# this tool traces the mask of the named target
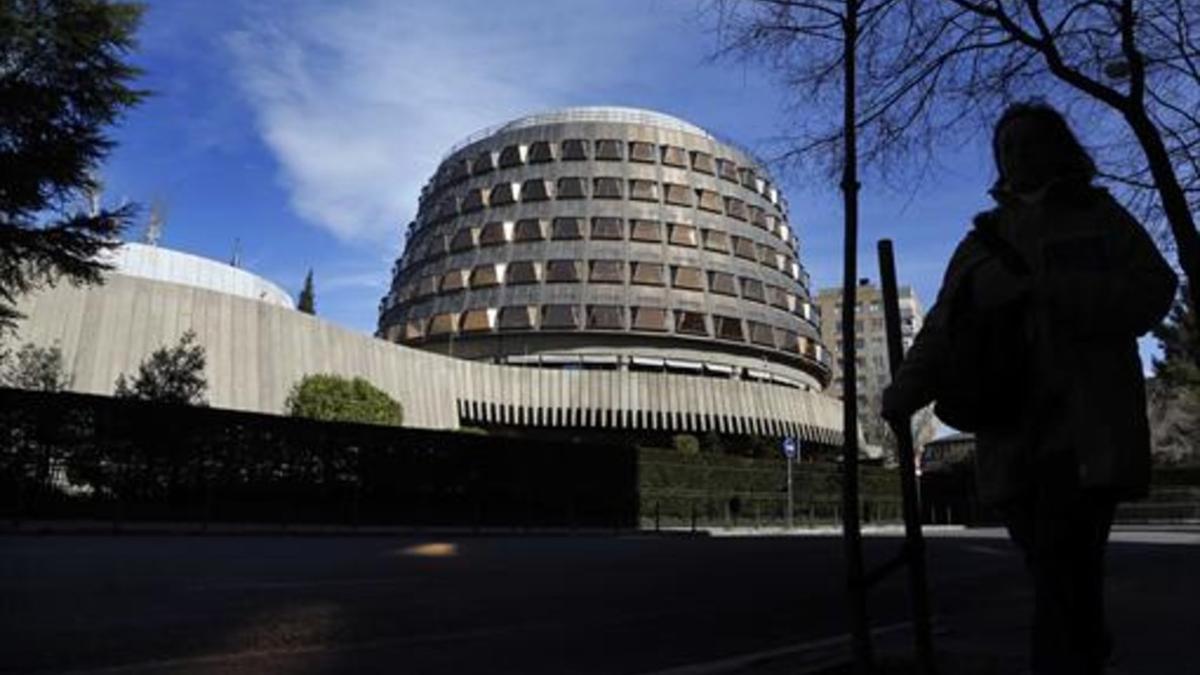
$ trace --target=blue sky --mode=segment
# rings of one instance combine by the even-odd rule
[[[155,93],[114,131],[118,144],[104,171],[107,199],[166,203],[168,217],[162,245],[227,260],[239,241],[243,266],[296,293],[308,268],[314,268],[319,315],[367,333],[374,330],[378,298],[386,291],[391,264],[400,252],[402,229],[414,213],[419,189],[450,145],[478,129],[525,114],[562,106],[607,104],[650,108],[677,115],[756,151],[789,129],[788,97],[771,74],[756,66],[710,59],[717,45],[711,21],[693,0],[421,0],[265,1],[157,0],[149,3],[135,60],[146,72],[141,84]],[[927,305],[933,299],[945,261],[975,212],[989,205],[985,190],[993,175],[984,144],[976,141],[947,158],[938,176],[917,189],[896,190],[865,180],[863,188],[860,276],[877,277],[873,242],[887,235],[895,240],[902,283],[911,283]],[[780,173],[801,242],[801,255],[817,287],[841,283],[841,194],[813,171]]]

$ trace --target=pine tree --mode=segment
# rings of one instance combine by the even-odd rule
[[[114,145],[104,130],[146,95],[128,85],[140,72],[124,60],[134,45],[134,36],[143,11],[141,4],[100,0],[57,0],[53,2],[25,0],[0,4],[0,102],[0,235],[0,330],[12,328],[20,316],[14,306],[21,295],[64,278],[73,283],[99,283],[105,267],[95,255],[118,244],[117,235],[134,214],[131,205],[108,211],[87,204],[100,187],[95,171]]]
[[[306,276],[303,289],[300,294],[298,302],[298,310],[311,315],[315,315],[315,296],[313,284],[313,272],[311,267]]]
[[[1197,329],[1196,317],[1189,304],[1184,300],[1190,296],[1185,288],[1175,303],[1166,321],[1152,331],[1157,340],[1163,355],[1162,359],[1154,359],[1153,364],[1156,378],[1165,389],[1189,393],[1194,396],[1200,396],[1200,333]]]

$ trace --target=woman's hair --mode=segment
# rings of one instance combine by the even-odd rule
[[[1006,126],[1017,120],[1029,121],[1038,126],[1039,147],[1046,157],[1050,180],[1072,179],[1072,183],[1089,185],[1097,172],[1095,163],[1071,130],[1063,115],[1047,104],[1036,101],[1014,103],[1003,111],[993,130],[992,147],[998,175],[998,179],[993,187],[993,193],[1010,191],[1013,187],[1005,171],[1001,155],[1002,134]]]

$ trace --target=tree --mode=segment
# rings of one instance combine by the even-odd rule
[[[129,86],[140,71],[123,60],[134,46],[134,35],[142,13],[141,5],[103,0],[13,0],[0,6],[0,113],[0,330],[12,329],[21,315],[14,309],[19,296],[64,278],[75,284],[99,283],[108,266],[97,260],[96,255],[117,245],[119,232],[132,217],[133,206],[107,209],[84,203],[100,189],[95,171],[114,145],[104,130],[145,96]]]
[[[1196,314],[1183,299],[1186,295],[1186,291],[1173,306],[1167,320],[1152,331],[1157,340],[1162,354],[1162,359],[1157,358],[1152,361],[1156,380],[1168,390],[1188,392],[1192,396],[1200,397],[1200,333],[1196,321]]]
[[[306,376],[292,388],[284,405],[289,415],[325,421],[336,421],[395,426],[401,426],[403,419],[402,405],[361,377],[351,379],[329,374],[315,374]]]
[[[313,283],[313,273],[310,268],[305,279],[304,286],[300,294],[298,302],[298,310],[311,315],[315,315],[315,297]]]
[[[1190,282],[1190,305],[1200,307],[1200,240],[1193,212],[1200,204],[1200,115],[1197,111],[1200,76],[1200,3],[1173,0],[1083,0],[1043,3],[1038,0],[864,0],[857,2],[826,0],[715,0],[723,36],[722,51],[765,61],[794,88],[807,122],[787,142],[781,159],[804,160],[830,154],[844,137],[842,126],[812,113],[813,101],[829,101],[845,52],[835,45],[844,34],[847,5],[858,4],[859,32],[855,40],[863,62],[856,94],[859,111],[849,129],[862,138],[864,158],[883,175],[893,171],[923,173],[934,161],[937,151],[961,143],[964,136],[992,123],[1002,105],[1020,98],[1043,96],[1087,121],[1101,167],[1110,168],[1105,174],[1151,222],[1166,222],[1182,269]]]
[[[39,391],[56,392],[68,389],[73,381],[70,375],[65,372],[61,350],[57,345],[47,348],[39,347],[32,343],[26,343],[13,354],[5,356],[0,362],[0,386]]]
[[[189,330],[182,335],[178,343],[171,347],[163,347],[155,351],[139,365],[137,377],[128,378],[123,374],[119,376],[115,384],[115,397],[189,405],[206,405],[205,394],[207,390],[207,382],[204,373],[206,362],[205,347],[196,343],[197,337],[195,331]]]

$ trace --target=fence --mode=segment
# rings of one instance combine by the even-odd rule
[[[303,523],[397,525],[634,527],[638,521],[636,451],[629,445],[520,441],[500,437],[328,422],[74,394],[52,394],[0,389],[0,518],[73,518],[152,521]]]
[[[639,451],[640,520],[642,528],[779,527],[787,523],[787,468],[784,459],[753,459],[706,453],[688,455],[673,450],[644,448]],[[792,522],[797,525],[832,525],[841,523],[841,470],[836,464],[802,462],[794,464]],[[900,522],[902,514],[897,471],[876,467],[863,467],[860,471],[860,511],[864,522]]]

